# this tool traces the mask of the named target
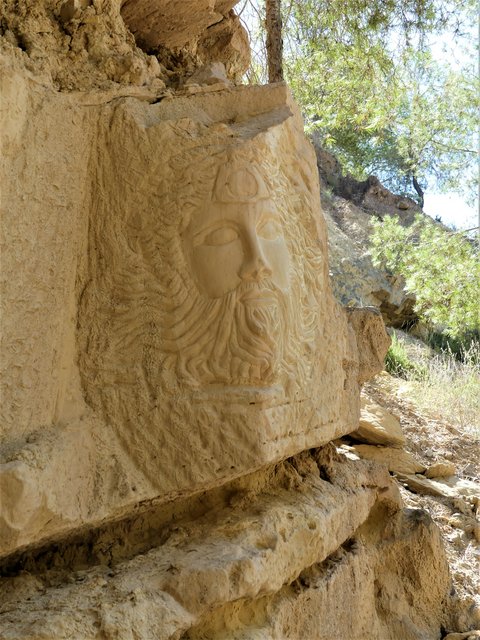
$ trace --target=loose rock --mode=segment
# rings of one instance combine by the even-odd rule
[[[410,454],[406,451],[389,447],[385,447],[369,445],[355,445],[351,449],[362,458],[385,464],[389,471],[402,474],[411,474],[420,473],[426,468]]]
[[[359,428],[349,435],[356,440],[369,444],[397,447],[401,447],[405,442],[405,437],[402,432],[399,419],[362,392],[361,401],[361,412]]]
[[[428,467],[426,471],[425,470],[425,475],[427,478],[446,477],[455,475],[456,470],[455,466],[452,462],[444,461],[440,461]]]

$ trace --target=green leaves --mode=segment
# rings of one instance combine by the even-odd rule
[[[454,32],[464,31],[462,20],[468,25],[468,2],[435,0],[404,0],[397,2],[388,0],[356,1],[293,0],[284,4],[285,76],[303,110],[309,131],[316,129],[323,145],[333,151],[347,171],[359,180],[375,173],[390,190],[422,200],[414,184],[413,176],[424,191],[427,186],[442,190],[455,190],[472,195],[474,188],[475,134],[480,100],[474,65],[465,60],[463,67],[437,64],[426,46],[426,33],[437,32],[452,40]]]
[[[416,295],[416,312],[432,325],[440,326],[453,337],[466,332],[480,329],[480,258],[478,245],[462,234],[450,232],[422,215],[418,215],[413,225],[407,228],[402,226],[397,218],[391,216],[385,217],[383,221],[374,221],[371,239],[371,254],[374,265],[404,276],[406,290]]]

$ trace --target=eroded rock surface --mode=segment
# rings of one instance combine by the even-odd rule
[[[244,36],[229,2],[109,2],[98,0],[4,2],[2,20],[2,277],[2,414],[0,634],[2,638],[157,638],[367,638],[371,640],[436,638],[449,615],[449,574],[437,531],[423,512],[404,510],[386,468],[339,454],[331,442],[358,429],[361,384],[379,370],[389,342],[379,314],[367,309],[344,310],[333,298],[328,275],[326,223],[321,209],[315,152],[304,137],[301,119],[285,85],[235,87],[245,63]]]
[[[89,540],[90,555],[110,553],[109,563],[85,568],[85,552],[79,544],[59,548],[55,559],[47,555],[20,559],[24,566],[37,566],[37,573],[4,579],[6,599],[1,609],[0,622],[4,638],[54,637],[59,638],[180,638],[252,637],[271,638],[331,638],[346,634],[352,638],[434,638],[437,625],[444,616],[445,596],[448,585],[448,570],[437,531],[422,512],[402,511],[395,486],[385,471],[363,462],[348,462],[331,447],[305,453],[229,485],[208,504],[208,496],[196,503],[197,517],[193,520],[180,511],[159,529],[160,513],[152,510],[119,527],[103,531],[101,537]],[[337,617],[334,604],[351,592],[348,610]]]

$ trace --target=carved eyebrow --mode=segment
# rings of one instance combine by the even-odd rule
[[[199,239],[203,239],[207,235],[221,228],[231,228],[237,230],[237,224],[233,221],[223,219],[211,223],[193,234],[193,242],[197,241]]]

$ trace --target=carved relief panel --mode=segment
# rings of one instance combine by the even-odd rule
[[[79,333],[82,378],[87,400],[113,428],[130,456],[162,494],[190,491],[248,471],[304,448],[327,441],[345,427],[345,416],[350,415],[347,374],[343,368],[348,340],[345,320],[332,299],[327,283],[326,248],[315,167],[310,148],[286,104],[264,115],[250,114],[245,100],[243,119],[228,126],[211,115],[208,123],[200,109],[198,122],[155,104],[147,116],[125,102],[105,124],[92,207],[87,276],[81,298]],[[196,103],[190,98],[189,115]]]

